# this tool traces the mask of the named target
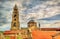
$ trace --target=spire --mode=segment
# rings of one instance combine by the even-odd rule
[[[40,23],[39,22],[39,30],[41,30],[40,26],[41,27]]]
[[[17,6],[17,4],[15,4],[14,9],[18,9]]]
[[[39,24],[39,29],[40,27],[40,22]]]

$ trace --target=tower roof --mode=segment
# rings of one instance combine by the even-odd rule
[[[34,22],[34,20],[30,20],[29,22]]]
[[[18,9],[17,6],[17,4],[15,4],[14,9]]]
[[[28,24],[31,23],[37,23],[33,20],[30,20],[28,23]]]

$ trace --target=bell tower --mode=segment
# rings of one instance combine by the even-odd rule
[[[19,13],[17,5],[15,3],[14,9],[13,7],[12,19],[11,26],[11,30],[19,30],[19,23],[20,25],[19,20]]]

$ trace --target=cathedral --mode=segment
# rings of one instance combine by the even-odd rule
[[[37,23],[33,20],[31,20],[27,23],[28,27],[26,28],[20,28],[19,15],[19,13],[17,5],[15,4],[14,8],[13,9],[12,18],[11,27],[10,31],[6,31],[4,32],[4,36],[7,37],[7,36],[12,39],[17,39],[17,35],[19,35],[24,39],[32,39],[31,31],[35,29],[37,29]]]

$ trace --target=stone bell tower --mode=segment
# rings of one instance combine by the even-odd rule
[[[11,30],[19,30],[19,23],[20,25],[19,20],[19,13],[17,5],[15,3],[14,9],[13,7],[12,19],[11,26]]]

